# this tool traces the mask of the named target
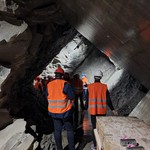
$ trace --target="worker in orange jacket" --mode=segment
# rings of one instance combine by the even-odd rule
[[[76,74],[72,77],[74,78],[70,81],[71,85],[73,85],[75,92],[75,100],[74,104],[75,108],[74,115],[74,127],[76,128],[78,125],[79,120],[80,122],[82,121],[82,117],[79,117],[79,113],[78,110],[79,112],[78,107],[79,107],[78,98],[80,101],[80,105],[82,110],[85,110],[85,107],[83,101],[83,83],[81,79],[80,78],[79,74]],[[81,120],[78,119],[81,118]]]
[[[91,117],[91,121],[93,129],[93,131],[96,127],[96,116],[106,116],[106,114],[107,110],[106,105],[108,105],[114,114],[115,115],[117,115],[117,112],[115,111],[111,101],[108,89],[106,84],[101,83],[100,81],[103,76],[103,73],[101,71],[97,71],[94,75],[94,78],[95,82],[91,84],[88,85],[88,100],[86,102],[86,109],[89,108],[89,113]],[[93,144],[91,145],[91,149],[94,150],[96,150],[96,141],[94,135],[94,130],[93,133]]]
[[[61,134],[63,126],[64,126],[67,131],[67,136],[69,147],[70,150],[75,150],[74,137],[73,127],[72,122],[72,113],[73,115],[72,108],[73,104],[75,95],[74,96],[74,92],[71,87],[71,86],[68,82],[63,79],[64,71],[62,68],[58,67],[55,72],[55,79],[48,83],[47,87],[48,89],[48,111],[50,116],[52,117],[54,125],[54,136],[57,148],[57,150],[62,150],[62,139]]]
[[[35,83],[34,86],[38,93],[42,94],[43,92],[43,87],[42,80],[38,75],[35,79]]]
[[[83,99],[86,101],[88,97],[87,90],[88,92],[88,78],[87,78],[85,73],[82,73],[82,77],[83,87]]]

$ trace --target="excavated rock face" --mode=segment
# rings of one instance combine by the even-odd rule
[[[37,132],[42,134],[43,133],[47,134],[53,131],[52,123],[48,116],[47,111],[47,100],[36,92],[32,84],[35,77],[42,72],[43,68],[50,62],[55,55],[59,53],[62,48],[77,34],[75,30],[70,27],[63,18],[60,10],[56,0],[39,0],[33,1],[29,0],[25,1],[19,0],[12,1],[6,1],[7,7],[2,11],[0,11],[0,20],[5,21],[14,25],[21,26],[24,20],[28,26],[23,33],[18,36],[16,35],[8,41],[4,40],[0,42],[0,64],[5,66],[11,68],[11,72],[3,83],[1,88],[0,99],[0,107],[7,107],[9,111],[12,116],[24,118],[27,122],[27,128],[26,132],[30,132],[29,126],[36,123],[37,127]],[[10,6],[15,2],[17,6],[15,12]]]
[[[48,65],[48,72],[55,70],[57,65],[62,64],[64,69],[72,74],[86,72],[89,79],[89,83],[93,82],[94,71],[98,69],[102,70],[105,76],[104,83],[110,83],[112,75],[117,72],[115,67],[112,63],[84,38],[68,25],[62,16],[57,0],[16,0],[10,1],[6,0],[7,7],[1,8],[0,15],[0,20],[4,23],[0,26],[4,28],[6,27],[6,22],[14,25],[11,32],[6,34],[6,39],[0,42],[0,64],[12,70],[1,86],[0,101],[0,108],[4,107],[7,108],[12,116],[20,118],[24,118],[27,123],[25,133],[31,133],[39,142],[43,133],[48,134],[53,131],[53,127],[52,122],[47,113],[47,100],[43,96],[36,92],[33,86],[33,81],[37,75],[39,75],[46,66],[47,66],[51,60],[54,66]],[[144,94],[139,92],[140,84],[126,72],[124,72],[120,81],[111,91],[111,95],[114,106],[119,109],[120,114],[124,115],[128,115]],[[81,55],[76,55],[77,59],[68,57],[65,53],[69,54],[69,50],[60,53],[58,57],[54,57],[59,53],[61,49],[65,47],[74,38],[80,36],[81,38],[81,42],[79,42],[77,47],[73,48],[73,52],[76,52]],[[30,127],[32,124],[36,125],[36,129],[39,134],[39,138],[37,135]],[[20,32],[13,34],[13,30],[17,27]],[[75,61],[68,63],[68,59]],[[134,102],[132,106],[130,102]],[[82,61],[79,61],[79,56]],[[137,94],[139,97],[137,100]]]

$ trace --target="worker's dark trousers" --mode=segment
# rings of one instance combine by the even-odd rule
[[[63,150],[62,145],[62,134],[61,136],[63,126],[64,124],[64,126],[67,131],[67,137],[69,146],[69,150],[75,150],[74,138],[74,134],[73,129],[72,122],[71,118],[67,119],[63,119],[53,118],[54,128],[54,136],[57,148],[57,150]]]
[[[75,94],[75,99],[74,103],[75,107],[74,112],[74,127],[76,128],[78,125],[78,123],[81,123],[82,119],[83,119],[81,115],[80,117],[79,114],[83,115],[81,114],[83,113],[79,113],[78,107],[79,109],[78,99],[80,99],[80,106],[82,110],[82,112],[85,108],[83,101],[83,94],[82,93],[80,94]]]
[[[91,121],[93,130],[92,128],[93,139],[93,143],[95,147],[96,145],[96,141],[94,133],[94,129],[96,129],[96,116],[107,116],[105,115],[91,115]]]
[[[83,89],[83,100],[86,101],[87,101],[88,97],[88,89]]]
[[[85,108],[83,100],[83,93],[79,94],[75,94],[75,100],[74,105],[75,103],[75,109],[78,110],[78,105],[79,107],[78,102],[78,98],[80,101],[80,105],[82,110],[86,109]]]

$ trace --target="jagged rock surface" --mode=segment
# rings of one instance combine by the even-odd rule
[[[14,25],[17,25],[13,20],[17,20],[21,24],[17,24],[19,27],[24,20],[28,26],[24,32],[19,35],[5,41],[1,41],[0,50],[1,57],[0,60],[1,64],[7,67],[10,67],[11,71],[1,87],[1,94],[0,99],[1,103],[0,107],[4,107],[8,109],[11,115],[18,118],[24,118],[27,122],[26,128],[26,133],[31,132],[29,128],[33,123],[37,128],[36,132],[40,134],[50,134],[53,130],[53,126],[52,122],[47,113],[47,100],[41,95],[36,92],[32,84],[35,77],[42,72],[43,68],[60,52],[60,50],[78,33],[68,25],[65,20],[62,16],[57,1],[45,1],[41,0],[37,1],[19,1],[16,0],[14,1],[18,6],[14,13],[8,9],[8,5],[11,5],[10,1],[6,2],[7,6],[5,10],[0,12],[0,19],[8,22]],[[32,133],[35,137],[36,139],[36,134]],[[50,11],[44,11],[48,9]]]
[[[11,68],[11,71],[7,78],[3,83],[1,88],[0,99],[0,107],[4,107],[8,109],[11,115],[18,118],[24,118],[27,123],[25,132],[27,133],[30,132],[37,139],[37,134],[32,132],[30,128],[31,125],[36,125],[37,130],[36,131],[41,137],[43,133],[48,134],[52,133],[53,129],[53,124],[47,113],[47,100],[41,95],[36,92],[32,84],[34,78],[42,72],[43,68],[45,68],[52,59],[53,61],[53,67],[50,68],[53,72],[57,65],[61,63],[66,72],[80,73],[85,72],[89,78],[89,82],[93,82],[93,76],[95,70],[100,69],[104,72],[105,79],[103,79],[104,83],[108,82],[116,71],[114,66],[109,60],[105,61],[101,54],[97,50],[97,53],[92,45],[89,50],[90,44],[85,40],[87,39],[81,38],[85,42],[79,44],[75,51],[80,49],[80,47],[88,46],[85,52],[81,47],[80,55],[76,56],[82,61],[75,60],[71,63],[66,64],[66,59],[63,58],[64,62],[59,60],[63,57],[61,57],[54,60],[53,59],[67,43],[71,41],[77,33],[77,32],[68,25],[64,19],[62,15],[56,0],[39,0],[35,1],[31,0],[17,0],[11,1],[6,1],[7,6],[4,10],[0,12],[0,20],[9,22],[18,28],[24,26],[24,30],[22,30],[21,34],[14,34],[14,38],[8,37],[0,43],[0,64],[5,66]],[[128,106],[134,101],[136,101],[132,107],[134,107],[143,95],[139,92],[140,84],[127,73],[123,73],[122,77],[115,88],[111,92],[111,96],[116,108],[124,107],[120,109],[120,113],[124,115],[128,114],[131,110]],[[14,11],[10,6],[13,4],[10,2],[15,2],[17,6]],[[61,56],[65,54],[63,51],[60,54]],[[86,55],[87,53],[87,59],[84,61]],[[137,101],[136,96],[140,96]],[[123,112],[124,108],[128,111]],[[72,68],[69,67],[73,64]],[[66,52],[69,53],[69,50]],[[81,57],[82,54],[84,57]]]

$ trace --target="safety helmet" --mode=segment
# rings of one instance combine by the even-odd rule
[[[101,77],[99,78],[103,77],[103,72],[99,70],[100,71],[96,71],[94,74],[95,77]]]
[[[64,74],[64,70],[60,67],[58,67],[55,71],[55,75],[56,73],[63,74]]]
[[[82,73],[82,77],[86,76],[86,74],[84,73]]]

